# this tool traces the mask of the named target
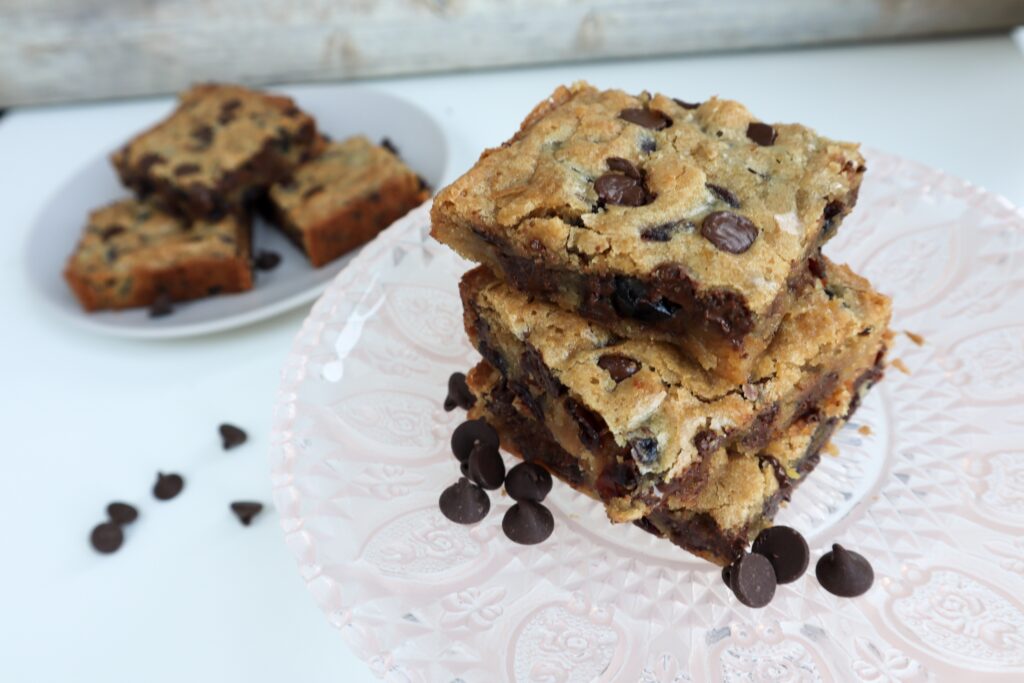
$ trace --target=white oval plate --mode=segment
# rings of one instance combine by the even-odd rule
[[[489,517],[470,527],[450,523],[438,512],[437,497],[459,474],[448,440],[465,413],[442,411],[448,375],[479,360],[465,336],[456,282],[469,265],[430,238],[426,206],[413,212],[372,245],[331,285],[308,317],[285,365],[275,416],[272,462],[275,502],[301,574],[324,612],[359,657],[387,682],[680,683],[687,681],[1024,681],[1024,305],[1024,216],[1008,202],[933,169],[874,151],[857,209],[825,252],[849,264],[894,298],[894,326],[924,335],[923,347],[900,335],[890,353],[909,369],[908,375],[893,366],[836,439],[840,457],[825,457],[776,520],[805,532],[815,562],[836,541],[866,554],[876,571],[876,585],[860,599],[839,599],[821,588],[811,571],[782,587],[765,610],[746,609],[727,590],[716,567],[630,525],[610,525],[600,505],[557,482],[546,502],[557,520],[553,536],[539,546],[517,546],[503,537],[500,520],[510,501],[495,491]]]
[[[255,271],[255,287],[248,292],[207,298],[176,304],[173,315],[152,319],[145,308],[87,313],[81,308],[61,276],[67,258],[79,238],[89,211],[110,201],[127,195],[105,153],[88,164],[56,191],[34,223],[25,256],[28,276],[34,290],[62,317],[85,328],[122,337],[161,339],[201,335],[238,327],[262,320],[315,299],[335,276],[356,256],[358,250],[318,269],[311,267],[303,254],[279,232],[260,218],[255,218],[253,250],[270,249],[282,255],[281,264],[271,272]],[[398,147],[404,161],[436,189],[443,179],[447,158],[447,145],[440,127],[426,112],[409,102],[389,94],[365,88],[329,86],[306,86],[279,90],[294,97],[298,105],[317,119],[320,129],[336,140],[360,133],[375,141],[387,137]]]

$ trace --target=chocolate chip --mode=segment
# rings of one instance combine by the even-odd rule
[[[823,261],[815,258],[808,258],[808,268],[811,274],[816,278],[823,281],[826,277],[826,269]]]
[[[756,225],[744,216],[726,211],[719,211],[708,214],[704,219],[700,228],[700,234],[722,251],[734,254],[741,254],[748,250],[757,238],[759,231]]]
[[[487,493],[464,477],[443,491],[439,499],[439,506],[443,515],[451,521],[461,524],[472,524],[480,521],[486,516],[490,508],[490,502]]]
[[[110,520],[119,525],[129,524],[135,521],[138,517],[138,511],[134,506],[121,502],[112,502],[107,507],[107,513]]]
[[[398,149],[388,137],[385,137],[381,139],[380,145],[385,149],[395,156],[400,158],[400,154]]]
[[[497,451],[500,444],[498,433],[485,420],[477,419],[464,422],[453,431],[451,439],[451,449],[456,458],[463,463],[467,463],[474,445],[482,444]]]
[[[619,157],[610,157],[605,160],[609,170],[616,171],[636,180],[642,180],[643,176],[633,163],[626,159]]]
[[[234,120],[236,110],[241,106],[241,102],[237,99],[232,99],[223,103],[218,118],[218,123],[225,125]]]
[[[158,478],[153,488],[153,493],[156,498],[163,501],[171,499],[175,497],[183,490],[184,484],[183,478],[177,474],[170,474],[158,473]]]
[[[277,267],[281,261],[281,257],[279,253],[269,250],[259,250],[255,256],[253,262],[254,266],[259,270],[264,271],[270,271]]]
[[[846,549],[838,544],[834,544],[831,551],[821,557],[816,566],[816,575],[819,582],[826,590],[840,597],[857,597],[868,591],[873,584],[874,576],[873,569],[867,559],[860,554]]]
[[[325,189],[323,185],[315,185],[305,191],[302,195],[303,199],[308,199],[320,193]]]
[[[598,450],[601,443],[601,436],[607,427],[602,418],[585,406],[572,398],[566,398],[565,403],[566,409],[577,425],[578,435],[582,444],[592,451]]]
[[[489,490],[495,490],[501,487],[505,478],[505,467],[499,451],[495,448],[486,444],[478,443],[472,448],[468,461],[468,470],[470,479],[482,488]]]
[[[183,163],[176,166],[173,170],[174,176],[179,177],[194,174],[200,172],[200,166],[195,163]]]
[[[597,365],[601,368],[607,371],[613,380],[618,383],[630,377],[635,374],[641,369],[641,365],[637,360],[621,354],[610,353],[602,355],[598,360]]]
[[[505,490],[513,500],[520,501],[542,502],[551,490],[553,481],[550,473],[544,468],[534,463],[528,462],[522,462],[513,467],[508,473],[505,479]]]
[[[657,149],[657,145],[656,141],[652,138],[643,138],[640,143],[640,150],[645,153],[652,153]]]
[[[106,522],[98,525],[93,529],[90,535],[90,541],[95,550],[101,553],[108,554],[115,552],[120,548],[124,540],[123,533],[119,525],[114,522]]]
[[[506,536],[515,543],[526,545],[531,545],[539,543],[547,539],[552,533],[554,526],[553,514],[542,504],[530,501],[522,501],[516,503],[507,510],[502,521],[502,528]]]
[[[837,200],[831,200],[825,207],[823,213],[823,218],[822,233],[828,233],[834,226],[836,218],[841,216],[846,208],[844,202]]]
[[[106,241],[115,236],[123,233],[127,230],[123,226],[117,225],[113,225],[100,230],[100,236],[101,240]]]
[[[700,106],[700,103],[692,103],[675,98],[672,100],[681,107],[690,110],[695,109]]]
[[[203,124],[193,128],[190,132],[190,136],[197,144],[196,149],[203,149],[209,146],[212,142],[214,135],[214,129],[208,125]]]
[[[444,411],[450,412],[456,408],[469,409],[475,404],[475,398],[468,386],[466,380],[466,374],[459,372],[455,372],[449,377],[448,384],[448,393],[444,402]]]
[[[596,179],[594,187],[600,201],[607,205],[640,206],[650,203],[651,199],[639,180],[619,173],[607,173]]]
[[[645,241],[662,242],[670,241],[677,232],[693,231],[694,226],[691,222],[684,220],[660,224],[662,225],[646,228],[640,234],[641,239]]]
[[[171,298],[165,291],[157,294],[149,308],[148,314],[150,318],[157,318],[169,315],[174,311],[173,303]]]
[[[733,192],[719,185],[711,183],[706,183],[706,188],[724,202],[734,208],[740,208],[740,201]]]
[[[698,432],[693,439],[693,443],[698,452],[701,457],[705,457],[716,451],[720,443],[720,438],[718,434],[712,430],[706,429]]]
[[[768,559],[774,569],[778,584],[787,584],[799,579],[805,572],[809,563],[809,550],[807,542],[797,530],[787,526],[776,526],[764,530],[759,533],[752,545],[752,552],[763,555]]]
[[[254,518],[262,511],[263,507],[262,503],[250,501],[239,501],[230,503],[230,508],[239,520],[245,526],[249,526]]]
[[[225,451],[247,442],[247,433],[239,427],[225,423],[218,426],[218,430],[222,441],[222,447]]]
[[[664,298],[652,300],[649,296],[646,286],[639,279],[617,276],[615,280],[615,286],[612,297],[613,306],[619,315],[647,322],[657,322],[671,319],[680,307]]]
[[[770,146],[774,144],[777,134],[775,129],[770,125],[759,122],[751,122],[748,126],[746,134],[749,139],[762,146]]]
[[[672,119],[659,110],[644,108],[628,108],[623,110],[619,114],[619,118],[632,123],[654,130],[659,130],[667,127],[672,124]]]
[[[721,574],[722,579],[725,584],[731,589],[731,584],[732,564],[722,567]]]
[[[759,554],[745,554],[731,565],[729,573],[729,585],[740,602],[748,607],[759,608],[768,605],[774,596],[777,583],[773,567],[767,558]]]
[[[599,497],[604,501],[623,496],[636,487],[638,480],[638,471],[635,462],[631,461],[623,462],[614,462],[603,469],[595,484]]]
[[[660,453],[660,449],[657,439],[650,437],[639,437],[629,441],[630,454],[635,462],[645,465],[650,465],[657,461]]]

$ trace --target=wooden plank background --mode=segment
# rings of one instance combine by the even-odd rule
[[[227,80],[257,84],[351,78],[599,58],[654,55],[992,30],[1024,23],[1024,0],[593,0],[143,0],[0,0],[0,107],[18,105],[172,92],[199,80]]]

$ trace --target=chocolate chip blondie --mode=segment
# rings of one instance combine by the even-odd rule
[[[515,289],[481,266],[465,275],[460,285],[467,333],[483,357],[503,374],[510,389],[577,462],[581,484],[596,491],[614,522],[635,521],[668,500],[693,501],[705,487],[713,454],[720,448],[755,454],[796,421],[814,418],[828,397],[840,387],[854,395],[877,379],[886,346],[890,306],[888,298],[873,291],[867,282],[844,267],[824,262],[827,270],[809,284],[788,314],[765,354],[756,363],[748,381],[737,383],[707,372],[671,344],[625,339],[604,327]]]
[[[856,407],[856,397],[845,387],[838,387],[819,405],[820,413],[793,422],[781,435],[766,444],[754,457],[719,447],[709,455],[708,481],[699,495],[685,502],[668,499],[634,522],[638,526],[716,564],[727,565],[742,553],[754,536],[770,524],[781,503],[790,499],[792,492],[818,464],[820,451],[831,435]],[[471,418],[487,420],[500,434],[502,448],[519,458],[542,465],[558,478],[591,497],[601,500],[601,494],[581,472],[578,460],[558,443],[547,425],[538,419],[498,371],[484,361],[468,374],[468,384],[476,399],[469,413]]]
[[[181,94],[178,107],[167,119],[134,138],[112,156],[112,161],[124,184],[143,197],[155,195],[167,206],[193,219],[217,218],[241,205],[293,170],[299,163],[315,154],[323,144],[313,119],[298,108],[290,98],[258,92],[234,85],[206,84],[193,87]]]
[[[298,167],[288,178],[272,186],[268,195],[275,221],[306,254],[313,266],[321,266],[371,240],[383,229],[425,200],[430,195],[419,177],[390,150],[373,144],[364,137],[359,136],[328,145],[320,155]]]
[[[633,96],[617,90],[600,91],[584,83],[558,89],[528,115],[517,134],[499,148],[486,150],[473,168],[437,195],[431,213],[434,237],[468,258],[486,265],[516,287],[601,324],[619,336],[663,341],[678,346],[707,369],[734,382],[745,382],[798,293],[810,282],[809,261],[854,206],[865,168],[857,145],[829,140],[800,125],[762,123],[739,103],[714,98],[696,105],[659,94]]]
[[[250,224],[246,217],[233,213],[216,220],[191,222],[169,211],[156,202],[127,199],[112,203],[91,213],[83,235],[67,263],[64,276],[85,310],[116,309],[150,305],[162,296],[174,300],[192,299],[215,294],[245,291],[253,287],[250,265]]]

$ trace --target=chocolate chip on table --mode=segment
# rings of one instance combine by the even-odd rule
[[[171,314],[174,310],[173,302],[171,298],[168,294],[161,292],[154,299],[149,308],[148,312],[149,318],[157,318],[166,316]]]
[[[530,501],[519,501],[506,511],[502,521],[502,528],[506,536],[514,542],[525,545],[531,545],[539,543],[547,539],[552,533],[554,526],[553,514],[546,507],[539,503]]]
[[[691,110],[699,107],[701,103],[693,103],[681,100],[682,99],[673,98],[673,101],[680,106],[685,109]]]
[[[244,526],[249,526],[254,518],[262,511],[263,507],[262,503],[251,501],[237,501],[230,504],[230,509]]]
[[[796,530],[787,526],[774,526],[761,531],[752,544],[752,552],[763,555],[768,559],[774,569],[778,584],[787,584],[799,579],[805,572],[809,564],[810,555],[808,545],[803,536]]]
[[[170,474],[158,473],[158,479],[154,486],[153,491],[154,496],[160,500],[169,500],[177,496],[183,490],[184,484],[183,478],[177,474]]]
[[[477,419],[464,422],[455,429],[451,438],[451,444],[452,452],[459,461],[464,463],[468,462],[473,447],[478,444],[483,444],[490,447],[497,451],[500,445],[498,433],[485,420]]]
[[[710,183],[706,183],[706,188],[724,202],[733,208],[740,208],[740,201],[736,195],[726,188],[716,184]]]
[[[488,444],[478,443],[472,449],[467,464],[470,479],[482,488],[489,490],[495,490],[501,487],[505,479],[505,468],[503,460],[498,449]]]
[[[672,124],[672,119],[659,110],[644,108],[629,108],[622,110],[619,114],[619,118],[649,129],[658,130],[668,127]]]
[[[528,462],[522,462],[513,467],[508,473],[505,479],[505,490],[513,500],[520,501],[542,502],[550,492],[552,488],[552,477],[546,469],[534,463]]]
[[[708,214],[704,219],[699,232],[719,250],[734,254],[741,254],[748,250],[757,238],[759,231],[756,225],[744,216],[729,211],[719,211]]]
[[[826,590],[840,597],[857,597],[868,591],[873,584],[874,572],[868,560],[859,553],[846,549],[839,544],[833,544],[832,550],[821,557],[816,566],[816,575],[819,582]]]
[[[448,392],[444,404],[444,411],[449,412],[456,408],[469,409],[474,405],[475,399],[466,382],[466,374],[459,372],[455,372],[449,377],[448,384]]]
[[[138,517],[138,510],[133,506],[129,504],[121,502],[112,502],[107,507],[107,513],[110,520],[119,525],[129,524],[135,521]]]
[[[100,553],[109,554],[114,552],[119,549],[123,542],[124,536],[119,524],[112,522],[105,522],[96,526],[92,531],[90,537],[90,541],[93,547]]]
[[[239,427],[227,423],[223,423],[217,428],[221,437],[223,450],[228,450],[247,442],[247,433]]]
[[[398,157],[401,155],[398,149],[388,137],[383,137],[380,142],[380,146],[387,150],[395,156]]]
[[[281,257],[279,253],[268,250],[259,250],[256,255],[253,262],[256,268],[262,271],[270,271],[277,267],[281,261]]]
[[[768,559],[762,555],[756,554],[745,554],[731,565],[729,571],[729,585],[739,601],[746,606],[754,608],[761,608],[770,603],[775,593],[777,582],[774,570]]]
[[[641,368],[641,364],[637,360],[621,354],[609,353],[601,356],[598,360],[597,365],[608,372],[612,379],[617,383],[621,382],[637,373]]]
[[[751,122],[748,126],[746,134],[749,139],[761,146],[770,146],[774,144],[777,134],[775,129],[770,125],[759,122]]]
[[[443,515],[451,521],[461,524],[472,524],[480,521],[488,514],[490,507],[490,501],[485,491],[462,476],[459,481],[443,491],[439,499],[439,506]]]

